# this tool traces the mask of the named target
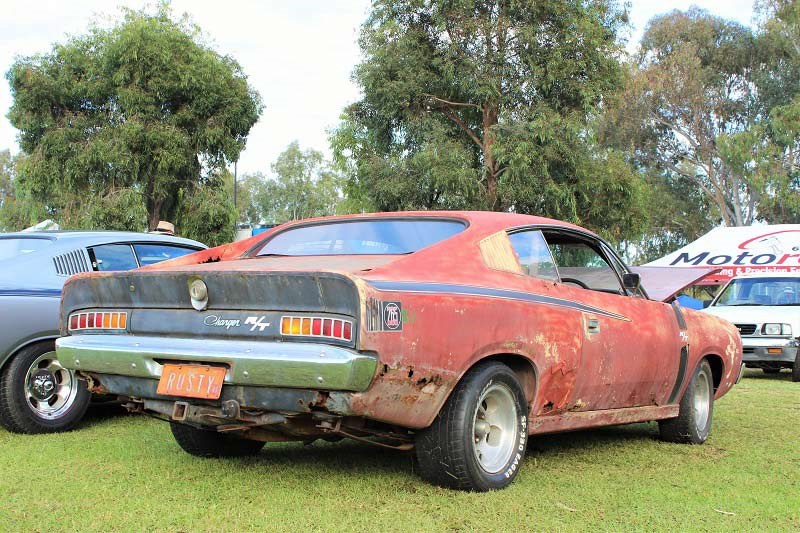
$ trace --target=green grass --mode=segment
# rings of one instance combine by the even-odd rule
[[[768,378],[757,371],[748,371],[746,378],[715,406],[713,430],[703,447],[660,443],[656,424],[641,424],[530,439],[528,457],[515,483],[504,491],[482,494],[453,492],[428,485],[416,476],[411,456],[347,441],[336,444],[270,444],[255,458],[229,460],[202,460],[183,453],[174,442],[166,424],[143,416],[121,416],[95,411],[80,430],[61,435],[21,436],[0,432],[0,529],[32,531],[96,530],[225,531],[262,530],[542,530],[799,530],[800,521],[800,384],[790,382],[788,374]]]

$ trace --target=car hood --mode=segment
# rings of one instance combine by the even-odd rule
[[[641,284],[651,299],[659,301],[669,301],[685,288],[695,284],[706,276],[718,272],[720,269],[698,268],[688,268],[636,266],[638,267],[631,267],[631,271],[640,274]]]
[[[796,336],[800,332],[800,306],[711,306],[704,311],[734,323],[743,324],[784,323],[790,324]]]

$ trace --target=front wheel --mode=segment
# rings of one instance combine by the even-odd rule
[[[510,484],[516,476],[525,453],[528,435],[526,400],[524,392],[514,372],[505,365],[497,362],[490,362],[471,369],[457,386],[431,426],[416,434],[416,456],[422,477],[437,485],[464,490],[484,491],[500,489]]]
[[[170,429],[175,439],[182,449],[189,454],[202,457],[239,457],[257,454],[264,446],[266,442],[239,438],[212,430],[203,429],[170,421]]]
[[[74,371],[63,368],[56,357],[54,341],[47,341],[24,348],[12,357],[0,374],[0,424],[10,431],[17,433],[46,433],[69,430],[79,423],[88,408],[91,398],[85,381],[79,379]]]
[[[793,364],[792,371],[792,382],[800,382],[800,347],[798,349],[795,360]]]
[[[659,427],[662,440],[681,443],[700,444],[706,441],[711,427],[713,411],[713,377],[709,363],[704,359],[697,367],[689,384],[681,400],[678,417],[659,421]]]

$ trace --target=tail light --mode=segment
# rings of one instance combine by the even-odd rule
[[[283,316],[281,319],[281,334],[285,336],[312,337],[329,338],[348,341],[352,341],[353,329],[353,322],[348,320],[319,317],[309,317]]]
[[[69,331],[84,330],[125,330],[127,326],[127,312],[82,312],[70,315],[68,327]]]

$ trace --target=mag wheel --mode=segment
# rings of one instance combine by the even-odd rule
[[[431,426],[416,435],[416,454],[422,476],[433,483],[451,488],[480,491],[500,489],[510,484],[517,475],[527,444],[527,412],[524,392],[514,372],[502,363],[492,362],[474,367],[462,379]]]
[[[659,421],[661,439],[672,442],[699,444],[704,443],[709,434],[712,421],[713,409],[713,377],[709,363],[704,359],[697,367],[686,391],[681,399],[678,417]]]
[[[84,381],[79,379],[74,371],[63,368],[57,360],[53,340],[29,346],[17,353],[10,361],[0,374],[0,423],[10,431],[20,433],[43,433],[69,430],[75,426],[83,417],[89,404],[91,396]]]

